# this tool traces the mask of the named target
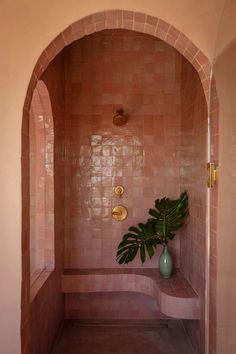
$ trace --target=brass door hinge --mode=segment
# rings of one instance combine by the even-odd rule
[[[215,165],[215,163],[211,162],[210,162],[208,163],[207,164],[208,179],[207,183],[209,188],[214,188],[214,187],[216,184],[218,180],[218,169]]]

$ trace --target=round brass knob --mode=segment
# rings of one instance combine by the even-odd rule
[[[112,211],[112,216],[114,220],[118,221],[122,221],[126,219],[128,214],[127,210],[124,206],[120,205],[116,206],[115,206]]]
[[[121,198],[124,193],[124,187],[120,185],[119,185],[115,187],[114,191],[116,195],[120,198]]]

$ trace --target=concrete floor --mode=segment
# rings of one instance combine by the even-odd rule
[[[52,354],[146,354],[194,354],[193,350],[180,321],[174,320],[165,321],[132,322],[122,321],[114,323],[109,321],[97,323],[92,323],[77,321],[70,321],[66,322],[64,327],[54,346]]]

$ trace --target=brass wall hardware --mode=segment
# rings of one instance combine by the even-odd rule
[[[127,122],[127,117],[124,113],[123,109],[121,108],[119,109],[117,109],[116,113],[113,117],[113,124],[117,126],[121,126],[126,124]]]
[[[124,206],[120,205],[116,206],[115,206],[112,211],[112,216],[114,220],[118,221],[122,221],[126,219],[128,214],[127,210]]]
[[[120,185],[119,185],[115,187],[114,191],[116,195],[120,198],[121,198],[124,193],[124,187]]]
[[[208,181],[207,183],[209,188],[213,188],[217,182],[218,180],[218,169],[215,165],[215,163],[211,162],[210,161],[207,165]]]

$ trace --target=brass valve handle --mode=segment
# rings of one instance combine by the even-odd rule
[[[118,221],[122,221],[126,219],[128,214],[127,210],[124,206],[120,205],[116,206],[115,206],[112,211],[112,216],[114,220]]]

